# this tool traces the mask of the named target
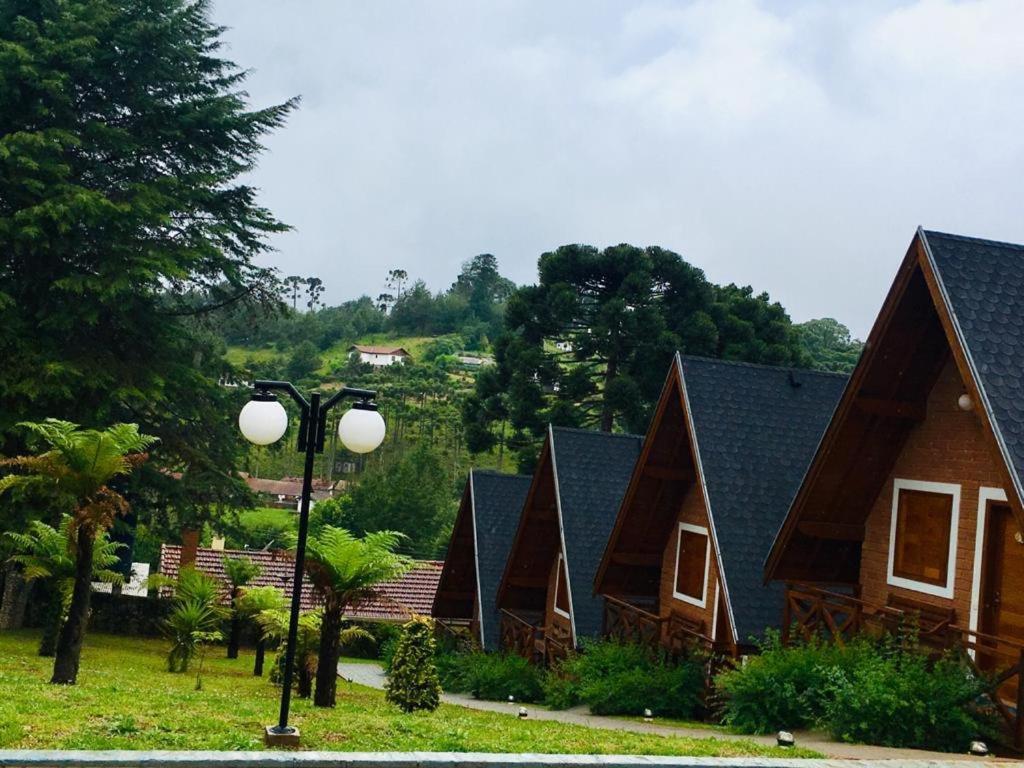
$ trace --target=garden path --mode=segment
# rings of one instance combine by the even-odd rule
[[[736,734],[717,729],[642,722],[623,718],[591,715],[585,706],[564,710],[551,710],[535,705],[526,705],[530,719],[547,720],[581,725],[586,727],[670,736],[751,741],[770,745],[775,743],[774,737]],[[813,732],[799,732],[794,735],[799,746],[819,752],[831,758],[872,760],[897,759],[920,761],[941,760],[958,760],[984,762],[992,758],[973,758],[969,756],[909,749],[898,749],[856,744],[848,744],[831,741],[822,734]],[[386,677],[382,667],[376,663],[339,663],[338,675],[347,682],[383,690]],[[517,703],[479,700],[465,694],[443,693],[443,702],[477,710],[503,713],[516,716],[521,705]]]

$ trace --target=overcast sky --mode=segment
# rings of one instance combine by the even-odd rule
[[[659,245],[677,251],[716,281],[750,284],[785,304],[795,321],[833,315],[864,336],[917,226],[1024,243],[1024,4],[1021,0],[830,2],[727,0],[688,3],[607,1],[349,2],[330,0],[216,0],[215,19],[227,26],[228,56],[254,71],[247,87],[256,106],[301,94],[303,101],[286,128],[271,137],[254,179],[266,204],[296,230],[277,239],[273,262],[285,273],[321,276],[329,303],[381,290],[386,269],[401,266],[436,290],[449,286],[463,261],[480,252],[495,253],[505,274],[520,283],[535,281],[537,256],[563,243]]]

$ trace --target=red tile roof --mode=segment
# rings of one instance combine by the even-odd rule
[[[379,584],[375,596],[358,604],[346,611],[346,618],[357,620],[404,621],[413,614],[430,615],[442,568],[443,561],[421,560],[415,562],[412,569],[398,580]],[[223,563],[225,558],[247,558],[260,565],[260,573],[251,581],[252,586],[275,586],[290,598],[295,560],[284,550],[261,551],[245,550],[218,550],[202,547],[197,550],[196,569],[222,580],[225,585],[224,599],[227,600],[227,582]],[[180,565],[181,545],[162,544],[159,571],[170,578],[176,578]],[[303,578],[302,609],[312,609],[322,602],[307,578]]]

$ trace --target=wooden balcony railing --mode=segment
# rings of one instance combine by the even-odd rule
[[[468,620],[452,619],[435,617],[434,622],[436,634],[439,642],[447,642],[453,644],[458,649],[464,651],[474,650],[479,647],[478,628],[475,622]]]
[[[841,644],[860,633],[898,632],[913,626],[919,645],[937,652],[958,652],[979,677],[988,681],[988,697],[1005,722],[1015,749],[1024,749],[1024,642],[985,634],[956,624],[953,613],[924,606],[919,610],[904,604],[872,605],[854,596],[837,593],[806,585],[789,584],[784,607],[783,642],[789,644],[795,637],[804,641],[819,637]]]
[[[661,643],[662,619],[657,615],[613,597],[605,596],[604,601],[603,627],[605,636],[623,642],[631,642],[656,647]]]
[[[537,652],[537,641],[543,639],[543,628],[533,624],[521,617],[505,609],[500,609],[501,623],[500,629],[501,639],[501,647],[508,652],[515,653],[529,660],[534,660]]]

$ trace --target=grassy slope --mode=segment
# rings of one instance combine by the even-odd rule
[[[121,749],[260,749],[262,728],[276,719],[279,691],[264,679],[251,677],[252,656],[244,652],[238,661],[224,660],[222,648],[212,648],[206,664],[203,691],[194,691],[194,674],[169,674],[164,667],[165,641],[95,635],[88,637],[77,687],[60,687],[47,684],[52,661],[35,656],[36,633],[0,633],[0,748]],[[397,750],[515,752],[630,753],[733,756],[737,755],[814,756],[808,751],[782,751],[747,742],[667,738],[517,718],[445,705],[433,713],[403,714],[385,702],[382,692],[342,683],[335,710],[314,709],[306,700],[293,702],[293,723],[302,729],[304,748],[349,751]]]

